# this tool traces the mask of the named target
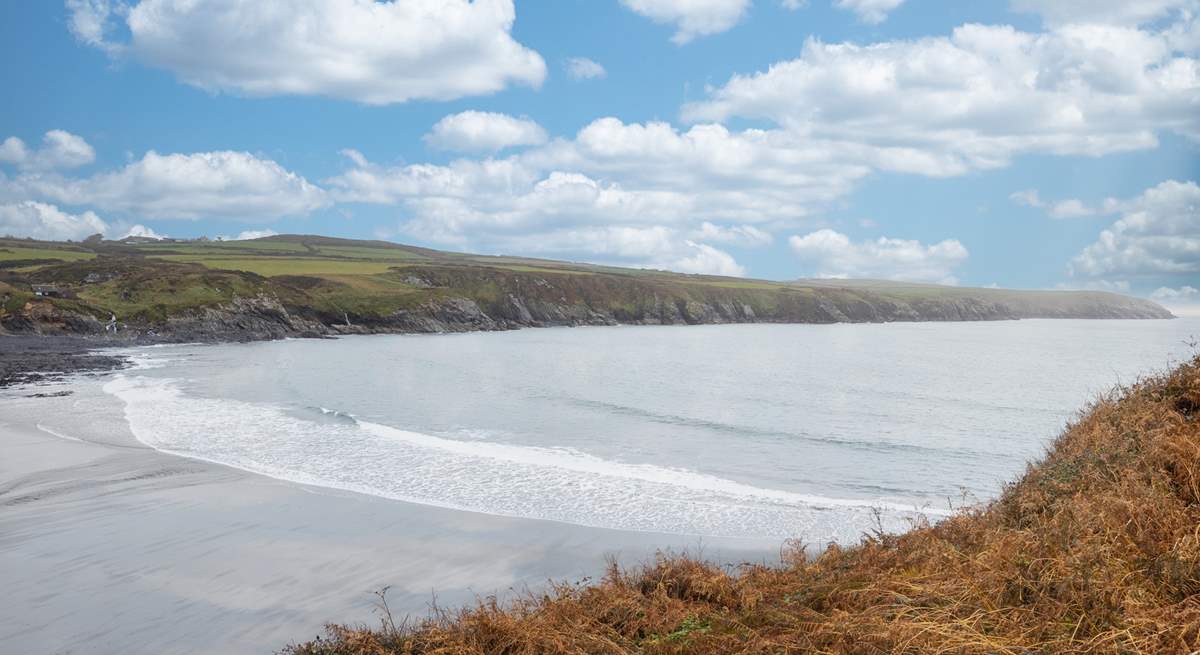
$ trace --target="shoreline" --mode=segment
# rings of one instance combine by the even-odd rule
[[[324,332],[307,329],[292,331],[237,329],[222,333],[185,331],[181,334],[149,332],[133,330],[123,335],[102,335],[86,333],[5,332],[0,327],[0,389],[19,385],[57,382],[74,373],[101,373],[126,367],[129,361],[121,355],[107,355],[104,351],[160,345],[253,343],[295,339],[336,339],[348,336],[406,335],[440,335],[553,328],[674,326],[681,327],[758,324],[765,325],[826,325],[984,323],[1031,320],[1113,320],[1126,321],[1179,319],[1174,314],[1164,317],[1026,317],[1012,316],[976,319],[965,318],[948,320],[925,319],[907,320],[818,322],[810,321],[763,320],[724,322],[684,322],[666,323],[635,321],[623,321],[599,323],[531,323],[507,322],[500,326],[489,327],[475,323],[445,325],[435,330],[396,326],[355,326],[350,330],[337,325],[323,326]]]
[[[27,386],[0,390],[7,411],[0,421],[0,534],[0,564],[7,592],[0,604],[0,643],[23,644],[28,652],[74,651],[184,653],[271,653],[294,640],[315,637],[329,621],[373,620],[374,592],[390,585],[389,604],[398,615],[427,616],[433,604],[456,606],[492,595],[509,598],[525,589],[540,590],[550,582],[600,576],[610,555],[626,565],[647,561],[659,550],[689,551],[732,564],[777,559],[780,544],[763,540],[698,538],[597,528],[448,509],[284,481],[220,465],[163,453],[138,442],[130,433],[118,400],[101,391],[99,381],[71,377],[40,389],[73,392],[69,395],[30,398]]]

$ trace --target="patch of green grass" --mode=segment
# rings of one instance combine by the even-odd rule
[[[395,263],[366,261],[298,257],[231,257],[207,255],[162,255],[155,258],[167,261],[200,264],[213,269],[251,272],[266,277],[285,275],[372,275],[387,272]]]
[[[113,311],[122,319],[141,318],[153,321],[161,321],[182,311],[227,303],[235,297],[254,297],[263,291],[263,284],[234,273],[215,273],[211,274],[191,273],[182,275],[148,276],[135,281],[119,280],[84,287],[78,290],[79,300]]]
[[[671,632],[665,635],[653,635],[647,638],[647,643],[682,643],[687,642],[693,635],[705,634],[709,633],[711,629],[711,623],[707,620],[701,619],[694,615],[690,615],[683,620],[678,628]]]
[[[398,249],[357,247],[341,247],[319,246],[314,254],[321,257],[327,257],[381,261],[410,262],[428,259],[414,252]]]
[[[524,265],[509,265],[501,264],[497,265],[493,264],[490,267],[508,271],[528,273],[557,274],[580,275],[593,275],[594,271],[562,268],[549,268]]]
[[[0,261],[30,260],[45,259],[54,259],[64,261],[75,261],[91,259],[95,257],[94,253],[89,252],[59,249],[16,247],[0,243]]]
[[[150,256],[156,253],[171,253],[201,255],[251,255],[258,254],[269,255],[308,252],[302,244],[289,242],[255,241],[213,241],[211,242],[164,243],[137,244],[136,248]]]

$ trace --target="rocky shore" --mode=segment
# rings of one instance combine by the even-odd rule
[[[0,337],[0,387],[55,381],[67,375],[82,372],[99,372],[123,367],[128,363],[125,357],[95,352],[96,348],[117,344],[73,337],[55,336],[33,336],[13,335]]]

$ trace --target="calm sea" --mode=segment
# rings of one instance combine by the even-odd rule
[[[126,417],[138,439],[160,450],[301,483],[471,511],[618,529],[712,536],[799,537],[811,543],[855,539],[879,519],[896,530],[920,515],[936,520],[952,505],[992,499],[1097,393],[1169,366],[1194,351],[1186,342],[1200,333],[1200,319],[1168,321],[1049,321],[859,325],[759,325],[534,329],[502,333],[377,336],[232,345],[188,345],[137,349],[138,367],[113,377],[104,389],[124,401]]]

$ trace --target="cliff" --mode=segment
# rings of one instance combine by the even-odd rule
[[[534,259],[462,255],[376,242],[347,241],[322,237],[280,237],[246,242],[169,244],[64,244],[20,242],[24,257],[0,262],[0,329],[10,333],[90,335],[143,340],[248,340],[364,333],[449,332],[564,325],[865,322],[1006,320],[1024,318],[1170,318],[1170,313],[1153,302],[1108,293],[979,289],[866,281],[811,281],[777,282],[616,268]]]

